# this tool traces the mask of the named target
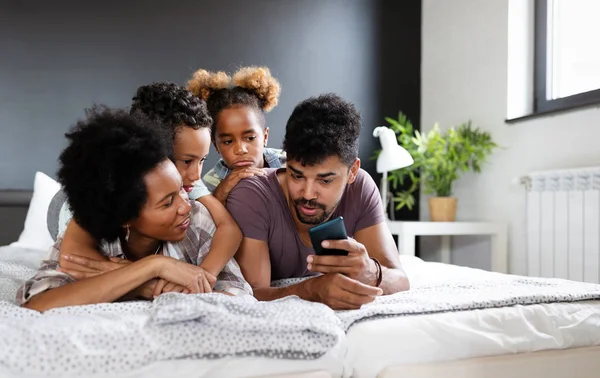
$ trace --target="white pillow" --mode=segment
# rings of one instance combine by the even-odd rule
[[[48,250],[54,243],[47,226],[47,215],[49,206],[52,199],[61,188],[60,184],[53,179],[41,172],[36,172],[34,182],[34,187],[32,199],[30,203],[23,229],[18,240],[10,245],[12,246],[44,250]]]

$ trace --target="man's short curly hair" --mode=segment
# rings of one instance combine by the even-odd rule
[[[288,120],[283,144],[283,148],[286,152],[288,160],[298,161],[305,166],[311,166],[321,163],[330,156],[338,156],[341,162],[349,166],[353,163],[358,156],[359,138],[361,127],[361,116],[353,104],[344,100],[336,94],[329,93],[307,99],[296,106]]]
[[[130,113],[141,112],[150,118],[155,118],[162,122],[169,131],[171,135],[172,142],[179,127],[186,126],[195,129],[206,128],[211,127],[213,122],[212,118],[209,114],[205,101],[194,95],[186,89],[173,83],[167,82],[155,82],[151,84],[139,87],[133,98]]]
[[[124,224],[138,217],[141,210],[147,199],[147,192],[144,176],[171,155],[172,141],[168,139],[168,131],[159,123],[140,113],[130,114],[126,111],[96,106],[86,112],[86,118],[78,122],[66,135],[69,143],[59,157],[60,165],[57,176],[65,191],[74,219],[98,241],[104,240],[110,242],[117,239]]]

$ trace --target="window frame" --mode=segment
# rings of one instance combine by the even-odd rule
[[[548,48],[547,44],[548,40],[547,30],[548,20],[548,4],[550,0],[535,0],[534,42],[535,46],[534,55],[534,114],[554,112],[595,105],[600,105],[600,88],[598,89],[569,96],[556,99],[547,99],[548,67]]]

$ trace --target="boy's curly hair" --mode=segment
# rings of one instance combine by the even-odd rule
[[[205,101],[194,95],[189,91],[184,88],[173,83],[165,82],[155,82],[149,85],[145,85],[138,88],[132,102],[130,113],[140,112],[144,114],[148,117],[156,119],[163,123],[171,135],[171,141],[173,141],[178,128],[185,126],[197,129],[212,126],[212,119],[208,112]]]

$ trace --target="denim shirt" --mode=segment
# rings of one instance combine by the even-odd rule
[[[232,170],[228,168],[222,159],[220,159],[213,168],[206,173],[203,177],[202,182],[198,182],[190,193],[190,198],[198,198],[204,195],[212,193],[220,183],[223,180],[230,174]],[[263,153],[265,164],[265,168],[280,168],[285,167],[286,161],[286,155],[283,150],[270,148],[265,148]]]

